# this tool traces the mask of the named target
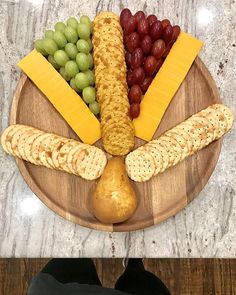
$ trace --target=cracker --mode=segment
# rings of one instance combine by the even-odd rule
[[[96,179],[101,176],[105,168],[107,161],[105,153],[101,150],[96,147],[92,146],[87,150],[87,151],[86,155],[84,157],[77,159],[76,164],[76,169],[81,177],[87,180],[92,180]]]
[[[78,171],[76,169],[76,163],[79,158],[82,160],[83,157],[86,156],[87,150],[89,146],[85,144],[81,144],[72,148],[69,152],[67,158],[67,166],[71,174],[72,173],[78,175]]]
[[[221,104],[216,104],[211,107],[213,108],[221,111],[226,119],[227,123],[227,131],[228,131],[232,128],[233,124],[234,118],[233,112],[226,106]]]
[[[25,133],[29,130],[34,130],[34,128],[29,126],[24,126],[24,127],[20,129],[16,132],[13,134],[11,142],[11,148],[13,152],[13,155],[18,157],[21,158],[18,148],[18,144],[20,139],[24,134]]]
[[[27,126],[23,125],[13,124],[15,125],[11,125],[5,129],[1,136],[1,143],[5,151],[10,154],[14,155],[14,153],[12,149],[11,144],[12,138],[13,136],[18,130],[23,129]]]
[[[131,179],[138,182],[141,182],[149,180],[154,175],[155,171],[155,162],[151,154],[148,153],[144,151],[141,151],[137,149],[129,154],[127,156],[125,160],[126,168],[128,174]]]
[[[59,164],[59,167],[63,170],[69,173],[71,173],[71,171],[68,166],[68,160],[67,162],[68,155],[71,149],[75,147],[76,146],[81,146],[81,144],[74,140],[70,140],[63,145],[59,151],[57,159]]]
[[[61,140],[60,137],[54,134],[49,134],[49,136],[45,136],[45,137],[41,142],[39,146],[39,151],[38,153],[40,162],[45,166],[49,168],[56,168],[52,160],[52,153],[55,145]]]
[[[31,136],[36,135],[34,136],[38,136],[43,133],[39,130],[35,129],[29,129],[29,130],[23,133],[20,138],[18,142],[17,149],[19,153],[20,157],[21,158],[28,161],[28,156],[27,158],[26,150],[27,142]]]

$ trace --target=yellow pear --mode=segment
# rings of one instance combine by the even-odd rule
[[[100,179],[92,196],[92,206],[93,212],[95,216],[100,222],[108,224],[117,223],[123,222],[131,217],[135,211],[137,207],[137,200],[135,192],[132,186],[128,177],[123,159],[119,157],[114,157],[109,160],[107,165]]]

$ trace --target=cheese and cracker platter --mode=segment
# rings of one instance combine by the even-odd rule
[[[1,145],[5,152],[15,157],[18,166],[25,180],[34,193],[53,211],[70,221],[90,228],[107,231],[129,231],[141,229],[157,224],[176,214],[195,198],[206,184],[215,168],[220,153],[223,137],[233,126],[233,114],[229,107],[222,104],[215,83],[206,67],[198,55],[204,43],[184,31],[177,25],[166,19],[159,20],[156,15],[145,15],[142,10],[132,14],[129,8],[124,8],[119,15],[108,11],[100,12],[92,21],[88,16],[70,17],[65,22],[59,21],[55,24],[54,29],[46,30],[42,39],[36,40],[34,49],[17,64],[23,72],[16,89],[12,104],[9,127],[4,130],[1,136]]]

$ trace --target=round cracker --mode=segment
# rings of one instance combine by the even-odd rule
[[[71,150],[76,146],[81,146],[81,143],[78,142],[74,140],[70,140],[63,145],[59,151],[57,159],[59,164],[59,167],[63,170],[69,173],[71,173],[71,171],[68,166],[68,160],[67,162],[68,155],[70,151]]]
[[[227,121],[227,131],[228,131],[232,128],[234,119],[234,116],[232,110],[230,109],[226,106],[222,104],[216,104],[212,106],[214,108],[221,111],[223,114]]]
[[[87,150],[87,151],[86,155],[84,157],[77,159],[76,164],[76,169],[81,177],[87,180],[94,180],[100,177],[102,174],[105,168],[107,161],[105,153],[100,149],[96,147],[92,146]]]
[[[27,161],[28,161],[28,158],[26,152],[26,147],[28,139],[33,135],[39,135],[43,133],[40,130],[36,129],[29,129],[29,130],[23,133],[20,138],[18,143],[18,147],[17,148],[21,158]]]
[[[14,155],[14,153],[11,147],[11,143],[13,135],[18,131],[26,127],[25,125],[15,124],[7,127],[4,131],[1,136],[1,143],[3,147],[6,152],[12,155]]]
[[[14,155],[18,157],[21,158],[20,152],[19,152],[18,148],[18,144],[20,139],[24,134],[25,133],[29,130],[34,130],[34,128],[29,126],[23,126],[25,127],[20,129],[16,132],[15,132],[13,136],[12,135],[11,146],[13,152],[13,156]]]
[[[128,174],[131,179],[138,182],[141,182],[149,180],[154,175],[155,171],[155,162],[152,156],[152,155],[147,152],[143,151],[141,151],[137,149],[137,150],[133,151],[132,153],[128,154],[125,160],[126,168]]]

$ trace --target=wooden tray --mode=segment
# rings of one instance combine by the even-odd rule
[[[52,210],[63,217],[75,223],[98,230],[113,231],[128,231],[141,229],[158,223],[174,215],[182,209],[197,196],[206,184],[214,169],[220,152],[222,140],[219,140],[176,166],[144,183],[133,183],[139,200],[139,206],[132,218],[122,224],[114,225],[104,225],[97,221],[89,211],[89,199],[95,187],[96,181],[87,181],[73,175],[36,166],[21,160],[17,159],[18,166],[25,180],[34,193]],[[164,131],[180,122],[209,105],[220,102],[219,95],[215,84],[207,69],[201,60],[197,58],[166,112],[164,117],[155,135],[156,138]],[[33,126],[46,131],[77,139],[76,135],[37,87],[24,75],[20,79],[13,100],[10,118],[10,124],[20,123]],[[145,143],[137,139],[136,146]],[[97,142],[97,146],[101,147],[101,142]]]

